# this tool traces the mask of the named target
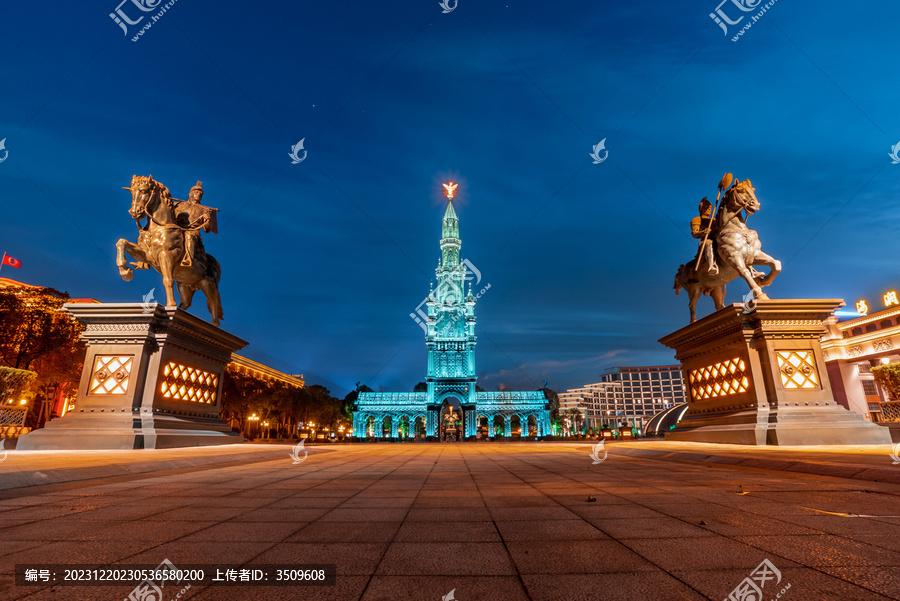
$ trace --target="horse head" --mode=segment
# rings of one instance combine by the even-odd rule
[[[735,213],[745,210],[748,216],[756,212],[760,209],[760,203],[755,194],[755,189],[752,185],[750,179],[742,181],[738,180],[734,184],[725,195],[725,205],[728,210]]]
[[[132,195],[132,203],[128,213],[136,220],[140,219],[149,212],[149,205],[154,193],[158,190],[158,184],[153,180],[152,176],[143,176],[133,175],[130,187],[123,187],[123,189],[130,191]]]

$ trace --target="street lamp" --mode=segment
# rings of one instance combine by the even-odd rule
[[[248,416],[248,421],[253,422],[258,422],[260,418],[255,414],[254,414],[249,417]],[[252,432],[252,428],[251,429],[251,434]],[[251,425],[252,426],[252,422]]]

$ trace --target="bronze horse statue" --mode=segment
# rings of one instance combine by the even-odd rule
[[[189,265],[182,265],[185,253],[185,232],[203,227],[203,223],[195,224],[179,223],[176,218],[175,203],[167,187],[148,176],[134,176],[130,186],[122,189],[131,191],[132,203],[129,212],[138,224],[139,234],[137,245],[121,238],[117,243],[117,265],[122,279],[129,282],[134,275],[126,260],[126,253],[137,261],[130,264],[141,270],[152,267],[162,275],[166,296],[166,307],[176,307],[173,285],[177,283],[181,303],[177,306],[185,311],[191,306],[193,294],[200,288],[206,296],[212,324],[218,326],[223,314],[218,287],[221,275],[221,267],[213,256],[201,250],[201,245]],[[146,226],[142,226],[140,220],[145,217],[149,218]]]
[[[707,266],[701,263],[701,269],[697,270],[697,262],[703,257],[698,257],[680,266],[676,275],[674,288],[678,296],[682,287],[688,292],[691,324],[696,321],[696,305],[701,295],[711,296],[717,310],[724,308],[726,284],[739,277],[746,281],[755,299],[760,300],[769,299],[761,289],[770,284],[782,269],[782,263],[762,251],[757,232],[746,227],[746,220],[761,207],[755,194],[755,190],[749,180],[738,181],[725,193],[720,207],[715,216],[712,226],[719,269],[717,274],[708,273]],[[757,265],[770,267],[769,274],[764,274],[752,268]]]

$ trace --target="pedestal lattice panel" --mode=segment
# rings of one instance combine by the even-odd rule
[[[106,395],[125,395],[127,391],[133,363],[134,355],[96,355],[93,371],[90,382],[89,394]]]
[[[215,374],[171,361],[166,364],[163,373],[163,380],[160,388],[164,398],[204,403],[215,403],[218,384],[218,378]]]
[[[808,350],[799,351],[791,350],[784,351],[776,350],[776,356],[781,377],[782,384],[785,389],[819,389],[819,379],[813,352]]]
[[[699,400],[731,395],[746,392],[749,387],[749,379],[745,372],[746,367],[743,359],[735,358],[690,371],[689,377],[692,394],[692,398]]]

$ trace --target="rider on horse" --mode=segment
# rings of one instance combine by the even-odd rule
[[[179,201],[175,208],[176,220],[185,230],[185,250],[182,266],[191,266],[194,259],[199,258],[197,253],[203,253],[199,256],[205,255],[202,239],[198,228],[202,226],[205,232],[217,233],[215,215],[216,209],[202,205],[201,201],[203,196],[202,182],[198,181],[196,185],[191,188],[188,201]]]
[[[694,260],[696,268],[699,272],[701,262],[701,258],[705,258],[708,266],[707,272],[713,275],[718,274],[719,269],[715,261],[715,249],[714,244],[715,236],[710,233],[712,226],[712,214],[713,204],[704,196],[699,205],[699,216],[692,219],[690,223],[692,236],[696,239],[700,239],[701,241],[698,246],[698,250]]]

